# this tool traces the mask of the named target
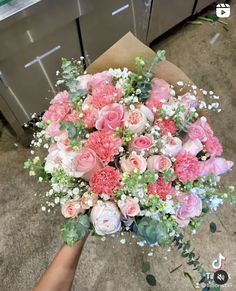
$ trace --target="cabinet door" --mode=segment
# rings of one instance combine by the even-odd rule
[[[150,43],[159,36],[185,19],[190,16],[191,16],[194,5],[195,0],[153,0],[152,10],[148,35],[148,43]]]
[[[102,0],[98,0],[96,5],[96,9],[94,9],[87,14],[82,16],[79,20],[83,46],[86,59],[88,63],[92,62],[94,60],[125,34],[130,31],[134,33],[135,28],[134,23],[135,20],[133,14],[131,1],[117,0],[119,1]]]
[[[198,0],[197,3],[194,13],[198,13],[199,12],[211,4],[215,2],[214,0]]]
[[[76,24],[77,23],[73,22],[54,32],[38,42],[36,42],[0,63],[1,80],[0,85],[0,93],[8,104],[21,124],[29,120],[31,113],[44,111],[48,106],[50,100],[55,93],[55,89],[54,85],[56,81],[56,70],[60,68],[62,57],[71,58],[78,58],[81,54]]]

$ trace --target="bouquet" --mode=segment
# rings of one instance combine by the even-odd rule
[[[208,93],[203,90],[199,91],[193,83],[181,80],[171,84],[156,75],[156,69],[160,71],[165,59],[165,51],[158,51],[154,57],[145,59],[145,54],[136,55],[129,63],[136,63],[133,71],[126,67],[109,67],[109,62],[106,64],[107,68],[92,74],[84,71],[83,58],[79,61],[63,59],[61,72],[57,72],[59,79],[57,86],[61,88],[52,100],[48,109],[36,124],[39,129],[31,146],[46,148],[46,157],[42,159],[37,156],[24,163],[31,176],[37,176],[39,182],[46,181],[50,184],[50,189],[46,194],[47,200],[42,210],[49,211],[58,205],[66,221],[61,227],[61,232],[64,242],[71,246],[84,237],[89,229],[96,235],[105,236],[124,231],[134,232],[141,240],[140,244],[148,244],[152,246],[164,246],[174,242],[179,248],[183,247],[183,252],[198,270],[202,276],[202,282],[208,285],[205,271],[194,255],[190,256],[190,244],[182,242],[181,229],[189,227],[194,234],[200,224],[202,216],[217,209],[226,199],[233,200],[233,187],[223,191],[219,190],[220,176],[231,170],[233,163],[222,157],[223,149],[219,140],[215,135],[204,112],[207,107],[219,112],[218,96],[213,96],[212,103],[207,105],[201,96]],[[97,62],[87,70],[96,71]],[[155,280],[149,276],[149,283],[155,285]]]

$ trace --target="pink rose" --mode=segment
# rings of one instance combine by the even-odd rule
[[[190,139],[186,141],[183,146],[183,150],[185,150],[185,151],[190,153],[195,156],[201,151],[203,150],[203,146],[200,140],[198,139],[192,140]]]
[[[60,123],[58,122],[54,122],[52,123],[46,128],[45,132],[45,136],[48,138],[53,138],[61,135],[62,133],[62,131],[60,129]]]
[[[213,135],[213,132],[210,127],[205,117],[202,117],[198,119],[192,124],[188,127],[188,135],[192,140],[197,139],[198,139],[202,142],[206,142],[208,137]]]
[[[119,210],[117,206],[113,202],[107,201],[100,205],[95,205],[92,209],[90,216],[92,223],[95,229],[95,232],[99,235],[103,235],[112,234],[118,232],[121,228],[121,215]]]
[[[139,205],[133,198],[127,197],[124,205],[120,207],[121,212],[124,218],[124,219],[128,219],[128,217],[135,217],[140,212],[140,208]]]
[[[228,161],[223,158],[217,157],[213,157],[206,161],[200,162],[200,176],[207,176],[211,174],[220,175],[224,174],[230,170],[233,166],[235,164],[231,161]]]
[[[175,137],[170,137],[168,136],[164,139],[165,143],[163,149],[162,147],[162,152],[163,154],[175,157],[182,149],[182,142],[179,138]]]
[[[89,180],[91,176],[94,172],[102,167],[101,163],[98,159],[95,152],[93,150],[89,149],[83,148],[80,152],[71,154],[70,159],[69,158],[64,162],[65,168],[67,173],[74,177],[78,178],[81,177],[86,180],[89,181]]]
[[[167,102],[169,99],[171,95],[170,92],[170,85],[164,80],[156,78],[153,78],[152,81],[152,86],[151,95],[150,99],[157,100],[163,103]]]
[[[176,157],[176,160],[174,164],[175,173],[179,180],[184,183],[187,182],[196,180],[199,176],[200,172],[200,163],[197,158],[193,155],[185,151],[181,151]]]
[[[142,135],[133,139],[131,146],[131,150],[132,149],[135,151],[140,152],[144,150],[149,150],[153,145],[153,140],[151,136],[146,135]]]
[[[132,111],[129,111],[128,114],[127,119],[125,123],[125,124],[132,133],[134,133],[139,134],[143,132],[145,128],[145,123],[146,125],[147,121],[146,117],[142,111],[136,109]]]
[[[148,169],[153,172],[155,173],[159,171],[159,172],[163,172],[168,169],[172,166],[171,160],[167,157],[163,155],[152,155],[154,156],[150,156],[147,161]]]
[[[125,157],[125,156],[122,157],[120,162],[121,168],[123,172],[132,173],[133,173],[135,169],[139,170],[141,174],[142,173],[145,172],[147,164],[146,159],[143,157],[134,152],[132,152],[130,156],[126,158]]]
[[[79,112],[75,110],[72,111],[67,115],[66,116],[64,119],[64,121],[69,121],[75,123],[73,124],[77,123],[77,122],[79,119]]]
[[[208,136],[208,138],[205,144],[204,143],[205,149],[211,156],[218,156],[222,155],[223,151],[223,148],[218,138],[214,136]]]
[[[106,71],[103,72],[94,74],[89,81],[87,85],[87,86],[93,90],[94,89],[101,85],[108,84],[112,84],[112,77],[110,73]]]
[[[78,216],[79,214],[83,214],[85,211],[81,206],[79,202],[80,201],[72,201],[74,202],[69,202],[63,205],[62,206],[61,211],[64,217],[67,218],[74,218]]]
[[[183,203],[177,211],[176,214],[176,220],[180,226],[181,227],[186,227],[189,223],[191,218],[193,218],[197,216],[200,216],[202,211],[202,201],[198,196],[194,194],[190,194],[185,197],[185,199]]]
[[[95,124],[95,127],[99,130],[113,130],[113,132],[116,128],[121,127],[123,126],[125,118],[125,111],[122,105],[117,103],[114,103],[114,104],[106,106],[101,110],[100,110],[98,118]]]
[[[78,77],[77,76],[77,81],[79,81],[78,89],[87,90],[89,90],[88,84],[91,82],[92,76],[93,75],[87,74],[83,75],[82,75]]]

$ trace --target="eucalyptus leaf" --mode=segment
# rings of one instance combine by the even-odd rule
[[[146,279],[147,283],[151,286],[156,286],[156,279],[153,275],[149,274],[146,276]]]
[[[217,229],[217,227],[215,223],[213,222],[211,222],[210,225],[210,231],[213,233],[215,233]]]
[[[195,289],[195,285],[194,281],[192,277],[188,272],[184,272],[184,276],[188,278],[190,281],[194,289]]]
[[[65,243],[69,245],[69,246],[73,246],[75,243],[84,238],[90,226],[90,221],[88,215],[79,215],[79,216],[73,219],[67,219],[65,224],[61,225],[61,231],[62,237]]]
[[[146,261],[147,262],[143,262],[142,268],[142,272],[145,273],[149,271],[150,269],[150,263]]]

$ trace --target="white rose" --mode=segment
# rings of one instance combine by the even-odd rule
[[[119,231],[121,227],[121,216],[120,212],[118,208],[113,202],[107,201],[100,205],[95,205],[92,210],[91,213],[90,217],[96,232],[99,235],[113,234]]]

